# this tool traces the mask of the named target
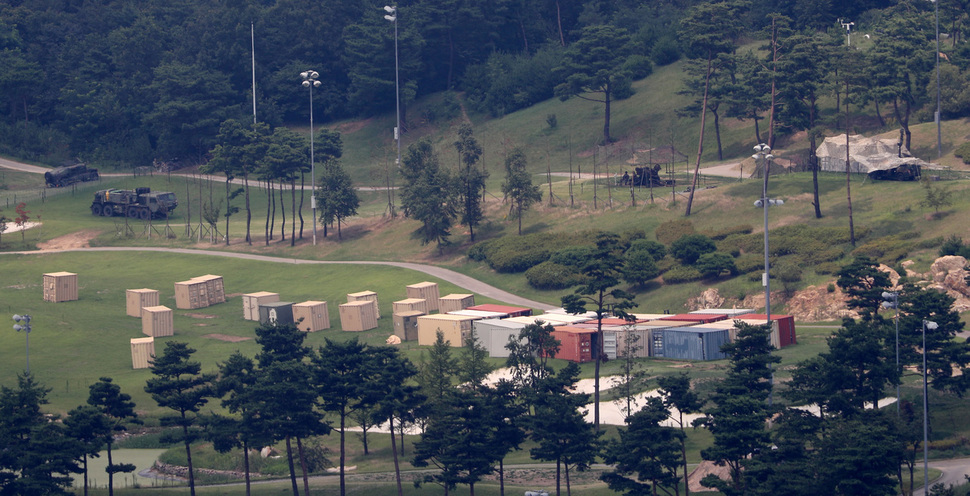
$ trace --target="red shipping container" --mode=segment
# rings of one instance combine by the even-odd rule
[[[578,363],[585,363],[593,361],[595,357],[593,350],[596,339],[596,331],[593,329],[585,329],[568,326],[563,326],[559,327],[555,327],[552,335],[561,342],[559,351],[555,357],[561,359]]]
[[[708,323],[715,322],[727,319],[728,316],[724,314],[679,314],[675,315],[670,315],[662,318],[659,320],[674,321],[683,321],[703,323]]]
[[[509,317],[530,316],[532,315],[532,309],[528,308],[491,304],[479,304],[481,305],[476,305],[466,308],[466,310],[475,310],[482,311],[506,313]]]
[[[776,321],[779,332],[779,347],[786,347],[797,343],[794,319],[792,315],[772,314],[770,320]],[[761,320],[763,321],[767,319],[767,315],[763,314],[747,314],[736,317],[736,319],[743,320]]]

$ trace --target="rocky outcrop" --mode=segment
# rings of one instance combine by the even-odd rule
[[[967,284],[966,278],[968,274],[966,269],[967,259],[961,256],[945,256],[937,259],[931,266],[929,275],[932,279],[926,287],[944,292],[955,299],[953,309],[959,312],[964,312],[970,310],[970,288]]]
[[[785,313],[794,316],[795,320],[805,322],[828,321],[838,321],[845,317],[859,318],[858,312],[849,309],[846,304],[846,297],[833,279],[830,284],[808,287],[793,294],[791,298],[785,300],[781,291],[771,293],[772,310],[785,304]],[[909,280],[919,285],[946,293],[955,299],[953,309],[959,312],[970,311],[970,287],[967,283],[967,259],[959,256],[944,256],[935,260],[928,273],[919,273],[909,269],[915,262],[905,261],[900,264],[906,269]],[[708,288],[698,296],[690,298],[685,305],[688,311],[715,308],[751,308],[757,311],[764,311],[764,293],[749,294],[742,300],[722,297],[717,288]],[[892,268],[886,265],[879,265],[879,270],[886,272],[894,289],[899,289],[900,275]]]
[[[787,302],[786,313],[794,316],[795,321],[811,322],[822,321],[839,321],[845,317],[858,318],[858,312],[848,309],[845,296],[839,287],[832,283],[831,285],[821,286],[810,286],[801,291],[797,291]],[[829,287],[833,287],[834,291],[829,292]]]

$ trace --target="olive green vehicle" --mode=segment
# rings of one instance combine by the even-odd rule
[[[166,218],[178,205],[175,194],[171,192],[153,192],[147,187],[141,187],[134,190],[110,189],[97,191],[90,208],[93,215],[106,217],[117,216],[124,216],[144,220]]]

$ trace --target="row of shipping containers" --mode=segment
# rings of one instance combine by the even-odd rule
[[[506,347],[510,340],[517,340],[521,330],[527,325],[538,322],[550,324],[555,328],[554,335],[561,343],[557,358],[583,363],[595,360],[598,348],[597,328],[602,324],[603,336],[602,350],[606,358],[613,359],[630,353],[637,357],[659,357],[684,360],[715,360],[727,358],[720,348],[735,339],[737,332],[734,322],[739,321],[753,325],[766,325],[767,315],[753,313],[748,309],[705,310],[686,314],[633,314],[633,321],[615,318],[604,318],[600,324],[592,311],[581,315],[570,315],[560,309],[536,316],[498,319],[492,318],[475,320],[471,325],[471,329],[492,358],[507,358],[510,352]],[[788,315],[771,315],[771,342],[774,347],[781,348],[797,343],[793,317]],[[453,335],[457,339],[464,339],[468,336]]]

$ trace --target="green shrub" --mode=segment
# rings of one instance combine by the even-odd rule
[[[660,271],[656,264],[654,259],[650,252],[646,250],[631,250],[626,253],[624,257],[623,277],[628,283],[639,286],[660,275]]]
[[[763,252],[763,234],[732,234],[716,242],[719,251],[731,253],[735,252],[744,253],[748,253]]]
[[[696,281],[702,279],[703,275],[695,268],[682,265],[677,265],[666,271],[663,275],[664,282],[671,284],[675,284]]]
[[[886,236],[888,237],[879,238],[858,246],[852,253],[855,257],[862,255],[886,264],[893,264],[907,256],[915,243],[911,241],[901,239],[897,236]]]
[[[699,234],[692,234],[684,236],[673,243],[669,251],[671,255],[679,260],[682,264],[689,265],[697,261],[700,256],[717,250],[716,246],[712,240],[706,236]]]
[[[647,77],[653,72],[653,65],[650,59],[642,55],[634,54],[629,56],[623,64],[623,68],[631,74],[636,81]]]
[[[957,157],[963,159],[964,164],[970,164],[970,142],[966,142],[957,147],[954,151],[954,155]]]
[[[751,234],[754,228],[749,224],[741,224],[743,225],[738,225],[721,229],[708,234],[710,238],[716,241],[721,240],[733,235],[744,234]]]
[[[668,257],[666,257],[656,261],[656,265],[661,274],[663,274],[669,270],[680,265],[676,260]]]
[[[964,245],[962,238],[956,235],[950,235],[941,244],[938,252],[940,256],[946,256],[950,255],[961,256],[970,259],[970,246]]]
[[[932,238],[926,239],[917,242],[915,249],[931,249],[941,247],[944,242],[944,238],[942,236]]]
[[[744,274],[755,272],[763,272],[764,268],[764,259],[763,255],[749,254],[743,254],[735,260],[735,265],[739,274]]]
[[[655,236],[658,241],[665,245],[669,245],[683,237],[695,233],[695,229],[693,225],[689,220],[683,219],[674,219],[663,223],[658,226],[655,231]]]
[[[519,250],[499,250],[488,258],[487,262],[492,269],[500,273],[514,273],[523,272],[536,265],[548,260],[551,254],[549,250],[541,247],[533,247],[529,249]]]
[[[549,261],[553,263],[565,266],[578,268],[584,265],[590,258],[592,251],[592,247],[586,246],[571,246],[558,251],[551,256]]]
[[[802,280],[802,268],[796,264],[788,262],[784,263],[781,263],[773,269],[772,276],[781,281],[785,294],[791,296],[796,286],[796,284]]]
[[[833,262],[826,262],[818,264],[814,268],[816,274],[825,275],[836,274],[843,268],[840,264]]]
[[[827,292],[830,293],[834,293],[836,288],[835,284],[831,283],[829,283],[826,288]]]
[[[524,274],[530,286],[536,289],[545,290],[552,290],[565,289],[580,283],[582,279],[574,268],[549,261],[545,261],[528,269]]]
[[[716,278],[726,274],[732,276],[737,274],[738,270],[732,257],[728,254],[717,252],[702,254],[693,266],[706,278]]]
[[[672,36],[668,35],[657,40],[650,51],[650,58],[656,66],[664,66],[675,62],[681,58],[678,40]]]
[[[637,228],[625,230],[620,233],[620,243],[625,249],[629,249],[633,242],[646,239],[646,232],[642,229]]]
[[[664,245],[656,241],[641,239],[633,241],[627,251],[627,255],[634,252],[644,251],[650,254],[654,261],[658,261],[666,256],[667,250]]]

